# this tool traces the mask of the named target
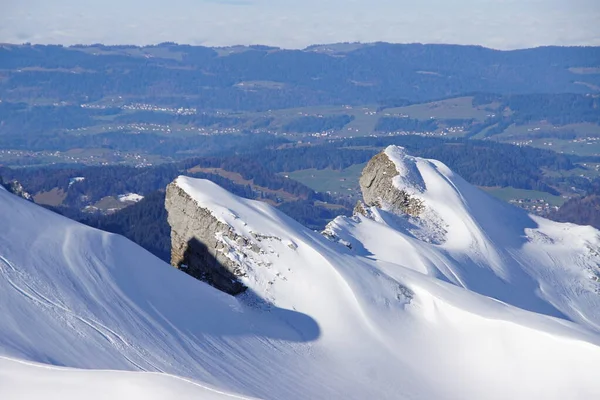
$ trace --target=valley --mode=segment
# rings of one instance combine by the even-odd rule
[[[444,46],[387,45],[359,46],[326,55],[316,50],[291,51],[258,47],[241,47],[234,51],[168,44],[153,46],[5,46],[0,85],[0,166],[19,169],[62,169],[74,166],[129,166],[141,169],[170,164],[197,157],[227,157],[233,154],[255,155],[263,149],[318,148],[362,148],[376,152],[388,144],[404,145],[414,136],[441,140],[437,143],[467,140],[503,143],[519,147],[534,147],[564,155],[572,165],[556,168],[540,167],[547,185],[542,188],[513,182],[475,182],[482,187],[512,188],[516,190],[490,190],[501,198],[546,216],[560,203],[586,193],[589,182],[597,177],[600,163],[600,128],[598,94],[589,88],[598,83],[596,48],[531,49],[524,53],[489,53],[490,60],[478,66],[465,66],[458,59],[444,71],[430,63],[447,50]],[[348,164],[309,168],[293,165],[282,168],[266,167],[273,173],[297,179],[319,193],[330,194],[339,203],[354,202],[359,196],[355,183],[367,154]],[[393,57],[375,68],[379,73],[365,69],[363,78],[320,75],[308,66],[348,64],[362,70],[378,54],[416,54],[410,66]],[[223,170],[216,174],[236,184],[251,184],[255,193],[266,193],[273,205],[294,202],[296,196],[283,191],[275,198],[277,189],[230,177],[235,171]],[[520,68],[499,78],[504,86],[496,86],[485,80],[491,60],[507,66],[518,60]],[[85,206],[104,213],[119,209],[118,193],[111,191]],[[443,95],[434,83],[447,77],[451,69],[457,78]],[[527,58],[525,54],[550,56],[556,60],[555,67]],[[131,70],[149,78],[147,86],[126,78]],[[265,57],[264,64],[252,64],[246,72],[242,67],[251,57]],[[457,57],[475,50],[467,46],[450,49]],[[291,62],[296,57],[306,57],[306,68],[300,68]],[[520,79],[532,69],[538,72],[527,84]],[[472,73],[482,74],[478,84],[466,78]],[[190,91],[188,85],[202,83],[201,93]],[[571,83],[570,78],[588,82],[588,86]],[[229,70],[225,75],[219,68],[225,64]],[[537,173],[529,178],[540,180]],[[61,189],[56,185],[45,190]]]
[[[228,0],[145,2],[140,0],[52,1],[19,0],[0,7],[0,400],[583,400],[600,399],[600,24],[600,9],[593,1],[539,0],[466,2],[365,0],[289,1]]]

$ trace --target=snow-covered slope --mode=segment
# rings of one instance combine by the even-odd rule
[[[352,250],[307,229],[266,204],[239,198],[208,181],[179,177],[176,183],[202,207],[260,248],[255,252],[227,242],[228,256],[243,264],[248,292],[233,298],[172,268],[124,238],[82,226],[0,190],[0,354],[11,359],[0,359],[0,393],[35,395],[22,381],[39,366],[24,366],[13,359],[71,368],[163,372],[195,382],[199,387],[167,376],[158,383],[155,397],[204,396],[202,389],[269,399],[367,398],[388,399],[531,399],[587,399],[600,397],[597,373],[600,363],[596,283],[589,275],[599,257],[583,251],[597,245],[597,231],[535,219],[496,202],[466,184],[439,163],[413,158],[423,179],[420,193],[431,213],[413,222],[377,209],[370,209],[376,220],[360,217],[336,219],[329,230],[352,244]],[[104,379],[132,383],[137,394],[157,378],[155,374],[62,370],[45,373],[53,388],[70,385],[79,373],[100,390]],[[116,388],[111,397],[127,397]],[[486,210],[504,214],[485,217]],[[32,387],[42,383],[31,378]]]
[[[236,400],[249,398],[223,392],[217,389],[210,388],[185,379],[165,374],[96,370],[90,370],[70,369],[9,359],[0,356],[0,399],[35,399],[56,400],[78,400],[131,399],[158,400],[175,398],[186,400]]]
[[[327,229],[347,242],[356,244],[360,254],[376,260],[392,262],[524,309],[574,321],[600,333],[600,232],[595,228],[555,222],[529,214],[523,210],[500,201],[469,184],[438,161],[408,156],[402,148],[391,146],[384,152],[394,163],[399,173],[393,180],[394,186],[422,202],[426,210],[418,217],[399,216],[388,211],[372,208],[370,217],[337,218]]]

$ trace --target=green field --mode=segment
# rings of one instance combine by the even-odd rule
[[[415,119],[426,120],[431,118],[444,119],[469,119],[484,120],[491,112],[481,107],[472,107],[472,97],[461,97],[451,99],[402,107],[388,108],[378,112],[378,105],[342,106],[323,106],[296,108],[269,111],[262,114],[262,116],[275,118],[272,127],[280,127],[296,118],[304,116],[316,116],[321,115],[326,116],[347,114],[355,117],[353,121],[335,134],[339,136],[348,136],[359,137],[373,134],[376,123],[382,117],[405,115]],[[253,118],[261,114],[246,113],[241,116]]]
[[[349,115],[356,118],[336,134],[347,136],[365,136],[373,133],[376,122],[381,115],[376,113],[377,105],[365,105],[363,106],[319,106],[273,110],[262,113],[244,113],[239,115],[247,118],[270,117],[274,118],[274,122],[271,124],[271,128],[280,128],[295,119],[300,117],[309,116],[320,116]]]
[[[505,201],[518,200],[518,199],[525,200],[543,200],[553,206],[560,206],[567,200],[560,196],[556,196],[546,192],[508,187],[503,188],[495,187],[480,187],[485,191],[495,197]]]
[[[571,140],[549,139],[537,139],[532,141],[529,145],[535,147],[547,149],[560,153],[581,155],[584,156],[600,156],[600,140],[597,138],[592,138],[589,140],[579,140],[575,141]]]
[[[421,104],[410,105],[412,106],[385,109],[381,115],[387,115],[402,114],[407,115],[411,118],[424,120],[432,118],[441,119],[468,119],[472,118],[483,121],[490,113],[490,111],[485,110],[483,106],[479,107],[473,107],[472,102],[472,97],[460,97]]]
[[[106,196],[101,199],[92,206],[103,212],[107,212],[122,209],[128,206],[124,203],[112,196]]]
[[[489,139],[502,142],[514,144],[531,146],[550,150],[561,153],[594,156],[600,155],[600,125],[588,123],[570,124],[562,126],[555,126],[550,123],[543,121],[540,121],[522,125],[513,124],[501,133],[496,135],[490,136]],[[493,125],[472,138],[477,139],[485,139],[487,130],[493,128]],[[574,134],[576,138],[570,139],[558,138],[564,134]],[[552,137],[536,138],[540,134],[545,134]]]
[[[321,170],[311,169],[295,171],[283,174],[304,184],[317,192],[328,192],[334,195],[343,195],[360,196],[360,189],[358,181],[365,164],[357,164],[343,170],[339,170],[325,169]],[[567,199],[561,196],[556,196],[546,192],[508,187],[503,188],[497,187],[481,187],[482,190],[501,200],[513,203],[526,209],[530,209],[533,207],[542,206],[546,210],[553,206],[560,207]]]
[[[543,121],[539,121],[521,125],[514,124],[510,126],[503,132],[496,136],[501,137],[509,137],[514,135],[518,135],[520,136],[530,134],[534,134],[539,131],[548,132],[554,132],[558,134],[562,132],[573,132],[582,137],[589,136],[595,136],[600,135],[600,125],[589,123],[584,123],[570,124],[559,126],[554,126],[553,124]]]
[[[358,180],[363,169],[366,164],[357,164],[342,170],[325,169],[321,170],[314,169],[300,170],[284,174],[295,180],[300,182],[318,192],[330,192],[333,194],[348,194],[351,192],[359,192],[359,187]]]
[[[425,120],[432,118],[443,119],[473,119],[482,121],[492,112],[482,107],[472,107],[472,97],[461,97],[450,99],[403,107],[387,108],[378,112],[378,105],[344,106],[323,106],[295,108],[265,112],[261,115],[275,118],[272,127],[281,127],[293,119],[303,116],[316,116],[321,115],[326,116],[347,114],[355,117],[353,121],[336,133],[337,136],[356,137],[372,135],[376,124],[381,117],[390,117],[404,115],[414,119]],[[248,113],[242,116],[253,118],[258,114]],[[461,132],[455,136],[462,136]]]

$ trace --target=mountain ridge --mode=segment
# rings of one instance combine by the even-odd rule
[[[198,205],[250,242],[229,241],[227,235],[218,235],[223,255],[236,259],[245,270],[240,279],[249,289],[236,297],[222,293],[159,260],[125,238],[82,226],[0,189],[0,223],[5,229],[0,238],[0,303],[7,306],[0,320],[0,356],[75,368],[154,371],[177,375],[225,392],[267,399],[340,398],[490,398],[593,398],[600,395],[596,374],[600,359],[600,334],[593,280],[582,269],[600,256],[579,260],[586,242],[595,243],[599,231],[534,219],[541,228],[527,231],[533,242],[524,243],[522,237],[488,241],[478,228],[488,228],[482,215],[487,209],[522,218],[528,214],[494,200],[466,183],[440,163],[405,155],[404,162],[413,162],[423,181],[422,190],[413,192],[448,225],[446,238],[436,245],[419,239],[413,226],[429,234],[429,225],[371,206],[367,217],[340,217],[329,227],[341,239],[348,238],[352,248],[309,230],[267,204],[234,196],[210,181],[179,176],[175,182]],[[552,265],[542,254],[561,255],[573,262],[574,272],[559,270],[554,280],[534,275],[526,268],[535,264]],[[485,254],[470,249],[479,250],[507,243],[521,264],[507,263],[508,251],[486,263]],[[496,282],[495,288],[514,292],[511,303],[482,292],[476,282]],[[556,238],[568,238],[577,233],[575,245],[565,256]],[[530,281],[518,284],[528,273],[553,291],[536,292]],[[526,297],[530,310],[514,306],[523,294],[539,298],[539,304]],[[467,210],[474,215],[464,223],[451,218]],[[577,276],[575,289],[588,291],[575,295],[567,278]],[[546,305],[553,305],[570,320],[559,318]],[[250,243],[259,250],[251,253],[243,248]],[[573,304],[557,301],[565,294]],[[457,232],[467,232],[464,238],[452,236]]]
[[[527,93],[597,93],[598,74],[579,74],[580,68],[598,68],[600,47],[550,47],[511,51],[499,51],[477,47],[444,45],[394,44],[381,43],[357,49],[348,53],[335,54],[298,50],[269,50],[261,48],[250,48],[230,53],[219,53],[218,49],[170,44],[152,47],[94,46],[73,47],[29,45],[0,48],[0,68],[8,71],[0,87],[4,101],[23,101],[13,87],[28,88],[39,97],[68,101],[92,102],[117,96],[162,99],[189,108],[208,109],[265,110],[304,106],[340,104],[371,104],[393,100],[426,101],[467,93],[482,92],[506,94]],[[53,79],[51,85],[47,80],[50,75]]]
[[[398,260],[400,255],[414,253],[427,256],[420,263],[422,272],[442,276],[455,284],[526,309],[561,317],[566,313],[572,319],[585,324],[589,322],[577,307],[570,310],[567,302],[555,309],[561,298],[546,299],[544,304],[537,302],[549,294],[558,282],[580,282],[567,290],[571,297],[579,293],[597,305],[587,307],[588,312],[595,314],[589,326],[596,331],[600,328],[597,310],[600,290],[597,284],[600,274],[597,257],[600,252],[600,235],[594,228],[554,222],[531,215],[520,209],[502,202],[473,187],[440,162],[408,156],[403,150],[390,146],[382,153],[396,165],[397,176],[386,175],[389,183],[380,182],[380,195],[389,196],[389,187],[395,187],[402,199],[408,191],[413,200],[418,202],[424,210],[416,216],[398,217],[388,201],[383,202],[383,210],[374,209],[374,220],[380,224],[374,229],[387,227],[377,235],[373,229],[366,234],[359,229],[351,230],[353,225],[347,217],[339,217],[330,224],[328,231],[350,243],[356,242],[358,235],[361,248],[383,249],[382,255],[371,249],[374,257],[391,261]],[[409,243],[407,247],[392,254],[399,246],[387,242],[383,245],[376,243],[379,237],[388,237],[392,233],[402,242]],[[521,294],[511,299],[512,294],[502,292],[515,290],[515,286],[529,281],[532,286],[524,289]],[[571,277],[563,279],[554,275],[560,270]],[[423,246],[429,247],[436,255],[428,256]],[[436,263],[449,269],[440,270]],[[369,218],[358,216],[361,222]],[[572,253],[578,254],[575,261]],[[526,305],[529,296],[531,303]]]

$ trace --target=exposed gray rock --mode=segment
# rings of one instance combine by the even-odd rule
[[[369,215],[366,209],[365,205],[362,201],[358,200],[353,210],[353,215],[362,215],[366,217],[369,217]]]
[[[407,214],[413,216],[417,216],[424,211],[424,205],[421,200],[410,196],[406,191],[397,189],[393,184],[393,178],[399,174],[393,161],[383,151],[373,157],[367,164],[363,170],[359,181],[364,201],[367,206],[373,206],[391,211],[396,213]]]
[[[171,227],[171,264],[189,274],[227,293],[234,295],[244,292],[247,288],[237,279],[244,275],[244,268],[240,263],[227,256],[230,250],[227,242],[235,243],[237,248],[246,248],[251,251],[256,252],[261,251],[251,240],[235,233],[232,227],[218,220],[210,210],[202,207],[182,189],[173,182],[167,186],[165,205],[168,215],[168,222]]]
[[[20,197],[32,202],[34,201],[32,196],[25,190],[21,183],[15,180],[11,181],[7,183],[3,183],[1,177],[0,180],[0,184],[1,184],[10,192]]]

